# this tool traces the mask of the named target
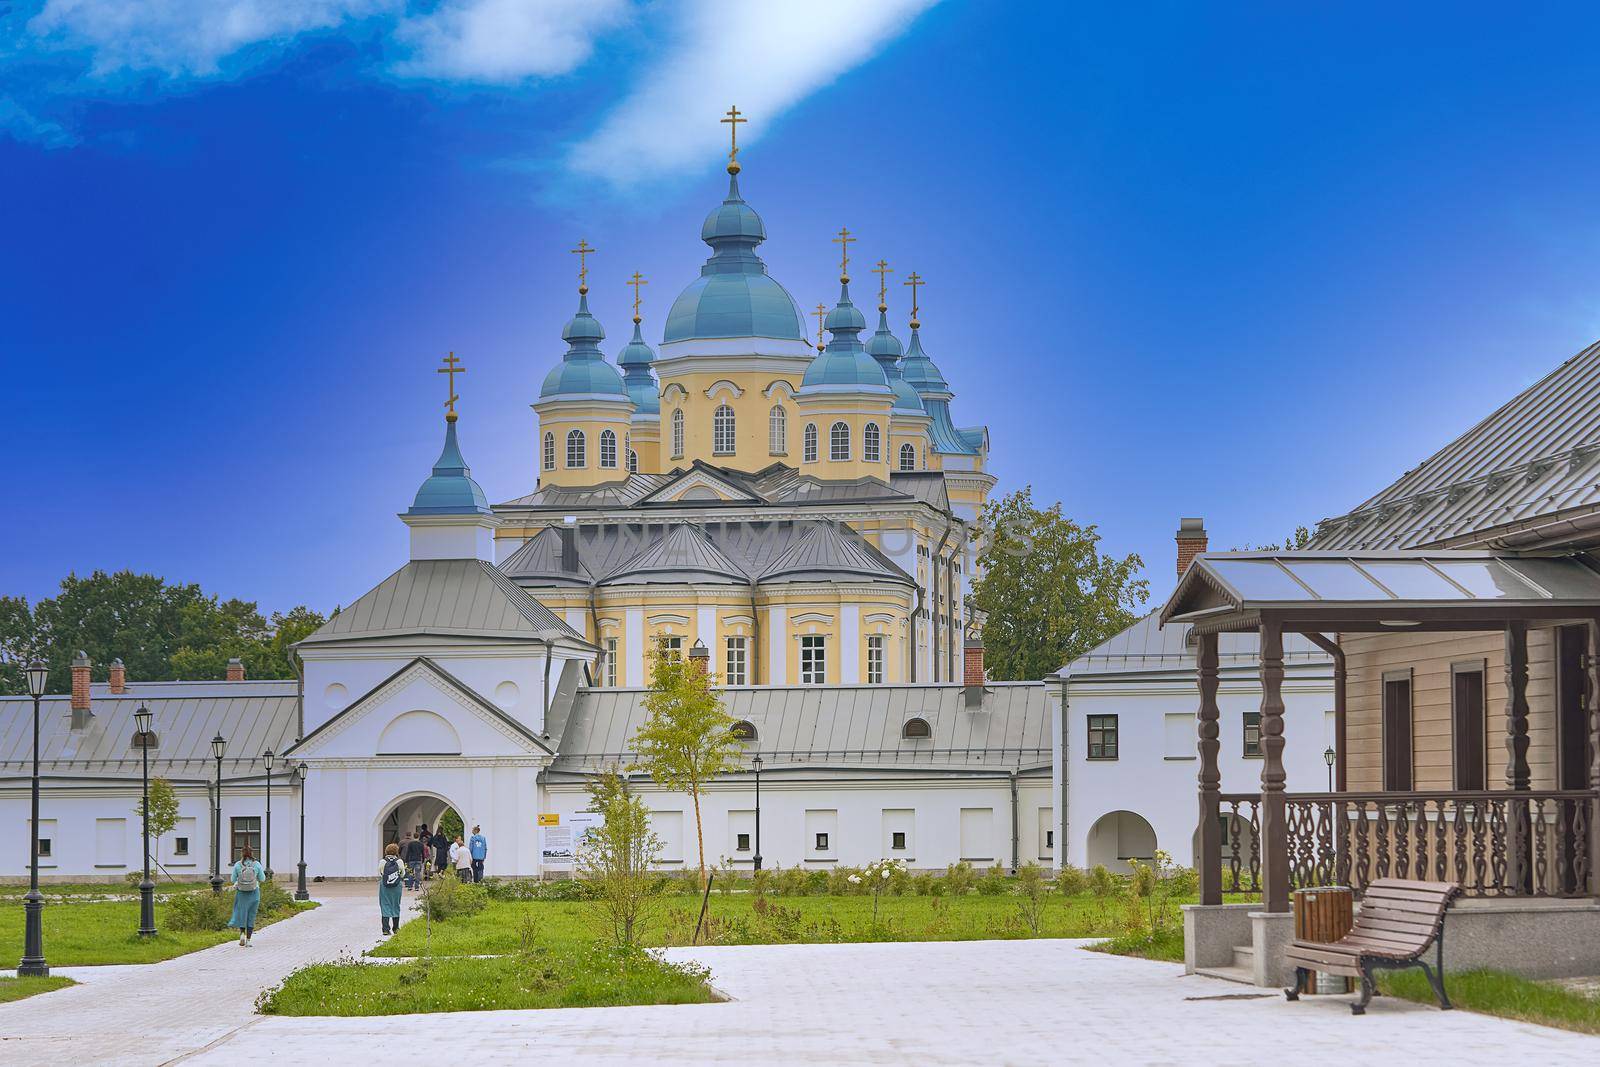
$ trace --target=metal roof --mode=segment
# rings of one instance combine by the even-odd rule
[[[982,703],[975,709],[966,708],[964,687],[952,685],[808,686],[731,688],[720,693],[725,709],[736,719],[753,724],[757,738],[748,748],[775,769],[785,764],[849,764],[1006,770],[1049,762],[1051,741],[1049,710],[1043,683],[991,683],[984,688]],[[632,739],[646,716],[645,689],[592,688],[579,690],[552,771],[583,771],[632,762]],[[902,738],[903,724],[914,717],[926,720],[932,730],[930,739]]]
[[[366,639],[403,633],[518,639],[562,639],[587,645],[581,636],[491,564],[477,560],[413,560],[335,616],[299,644],[307,644]]]
[[[787,550],[760,574],[761,584],[777,582],[825,581],[841,577],[864,576],[910,584],[910,577],[859,537],[847,535],[833,524],[817,523],[800,533]]]
[[[678,583],[748,584],[748,576],[694,524],[685,522],[672,525],[664,536],[606,575],[604,583],[608,585],[629,584],[648,584],[655,581]]]
[[[1070,662],[1057,673],[1060,678],[1076,678],[1170,671],[1192,674],[1195,668],[1195,649],[1190,640],[1191,626],[1175,622],[1162,627],[1158,613],[1150,613],[1126,629]],[[1220,634],[1218,645],[1219,665],[1258,668],[1259,636],[1255,631]],[[1285,662],[1331,665],[1330,657],[1301,634],[1289,633],[1284,636]]]
[[[1357,508],[1319,523],[1311,548],[1370,550],[1430,547],[1524,547],[1571,543],[1572,530],[1547,521],[1552,517],[1592,516],[1600,512],[1600,346],[1599,342],[1578,353]]]

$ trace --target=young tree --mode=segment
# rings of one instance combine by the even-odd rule
[[[661,851],[661,842],[650,829],[648,807],[630,792],[626,779],[612,770],[595,778],[589,785],[592,809],[603,817],[603,824],[589,829],[577,850],[578,875],[592,888],[596,905],[613,944],[624,949],[638,946],[663,897],[663,887],[651,870]]]
[[[651,688],[645,699],[648,717],[635,734],[636,768],[647,772],[661,787],[687,791],[693,801],[701,886],[705,885],[706,873],[700,796],[704,783],[742,766],[742,745],[732,734],[733,718],[726,712],[714,686],[714,677],[693,661],[669,655],[663,647],[653,654]]]
[[[149,780],[149,830],[152,841],[152,852],[159,856],[159,839],[177,826],[180,810],[179,801],[173,786],[166,778],[154,777]],[[145,802],[142,797],[135,805],[135,816],[143,820]]]
[[[1100,553],[1097,526],[1082,526],[1063,516],[1059,502],[1041,511],[1033,502],[1029,487],[985,505],[978,563],[981,575],[968,606],[984,615],[983,633],[988,671],[999,680],[1031,680],[1044,677],[1132,623],[1148,595],[1148,580],[1138,577],[1143,562],[1135,553],[1119,559]]]

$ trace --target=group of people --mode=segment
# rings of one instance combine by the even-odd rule
[[[415,831],[406,833],[401,841],[387,843],[379,873],[379,900],[383,931],[387,935],[400,929],[401,889],[419,890],[424,882],[435,876],[447,877],[447,872],[453,870],[459,882],[481,883],[487,854],[487,840],[478,824],[468,839],[457,833],[453,840],[436,827],[432,832],[426,824],[420,824]]]

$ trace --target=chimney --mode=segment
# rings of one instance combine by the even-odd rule
[[[80,650],[73,659],[71,666],[71,728],[75,730],[84,730],[92,716],[90,690],[90,678],[91,664],[86,652]]]
[[[1203,524],[1203,518],[1182,518],[1176,536],[1177,552],[1176,563],[1177,575],[1181,578],[1195,557],[1207,550],[1208,536]]]
[[[245,681],[245,671],[244,666],[240,658],[235,657],[230,659],[227,664],[226,681],[231,682],[241,682]]]
[[[108,670],[109,693],[120,695],[126,693],[126,685],[125,668],[123,662],[120,658],[116,658],[111,663]]]
[[[964,643],[964,665],[963,680],[966,708],[975,709],[981,707],[986,679],[984,660],[984,647],[981,637],[969,634]]]

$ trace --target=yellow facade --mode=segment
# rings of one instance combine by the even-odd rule
[[[673,373],[670,367],[662,368],[661,451],[663,470],[692,465],[696,460],[745,472],[760,471],[775,462],[795,463],[798,442],[794,425],[795,407],[792,397],[804,368],[798,366],[793,374],[768,371]],[[786,432],[778,448],[773,448],[771,417],[774,406],[784,411]],[[722,446],[729,444],[726,433],[719,439],[716,430],[719,409],[732,416],[732,450]],[[681,432],[674,429],[681,414]]]
[[[891,470],[890,456],[894,450],[890,414],[892,399],[889,395],[816,394],[797,398],[796,405],[800,451],[798,467],[802,473],[826,480],[845,480],[872,476],[887,483]],[[836,458],[834,427],[842,425],[848,428],[844,459]],[[869,428],[876,438],[876,457],[868,459],[867,436]],[[816,448],[814,453],[806,447],[808,427],[816,427]]]
[[[626,447],[631,430],[632,401],[586,400],[558,398],[534,404],[539,426],[536,461],[540,485],[589,486],[620,480],[626,477]]]
[[[631,422],[630,445],[637,457],[637,472],[643,474],[663,473],[665,469],[661,462],[660,431],[660,420],[654,417],[642,418],[636,416]]]

